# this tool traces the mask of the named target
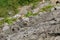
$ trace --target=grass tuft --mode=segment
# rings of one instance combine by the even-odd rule
[[[39,13],[33,13],[30,11],[28,11],[26,15],[24,16],[26,17],[35,16]]]
[[[44,12],[50,12],[52,7],[53,7],[55,6],[48,4],[50,5],[45,6],[39,10],[42,12],[46,11]]]

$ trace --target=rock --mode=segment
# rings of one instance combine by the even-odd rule
[[[58,0],[50,0],[53,5],[56,5],[56,1]]]
[[[3,29],[1,30],[5,31],[9,29],[9,27],[7,23],[5,23]]]
[[[30,40],[36,40],[38,36],[34,35],[31,35]]]
[[[19,13],[20,15],[23,14],[27,14],[29,8],[30,10],[31,6],[29,5],[30,6],[26,6],[22,7]]]
[[[22,20],[25,21],[29,22],[29,18],[27,17],[23,17]]]
[[[54,8],[51,8],[51,11],[54,11]]]
[[[6,24],[8,23],[4,24],[4,27],[1,29],[4,31],[0,32],[5,34],[0,34],[0,40],[7,40],[5,39],[10,40],[59,40],[60,37],[58,36],[50,35],[47,33],[56,33],[60,32],[60,10],[53,10],[55,11],[47,12],[39,12],[39,14],[35,16],[31,17],[27,18],[29,17],[25,18],[27,17],[23,17],[15,22],[11,25]],[[27,9],[26,8],[28,7],[24,7],[21,12],[21,14],[23,13],[27,13]],[[21,15],[19,14],[20,15],[16,15],[15,17],[19,17]],[[34,12],[39,9],[38,6],[36,10],[34,8],[35,11]],[[41,6],[41,7],[45,5],[47,5],[47,3],[42,5]],[[30,25],[26,26],[26,23]],[[8,36],[5,36],[6,35]],[[2,37],[3,37],[3,38],[2,39]]]
[[[5,18],[0,18],[0,20],[3,20]]]
[[[57,38],[56,36],[54,40],[60,40],[60,36],[57,36]]]
[[[14,25],[11,25],[10,29],[11,33],[16,33],[20,30],[20,26],[16,24],[12,24]]]
[[[5,22],[3,29],[2,27],[2,32],[6,33],[7,35],[11,34],[10,26],[6,23]]]
[[[0,33],[0,40],[7,40],[7,35],[3,34],[5,33]]]
[[[14,16],[12,17],[14,18],[18,18],[22,16],[18,14],[17,14]]]
[[[0,32],[1,34],[2,30],[0,27]]]
[[[55,8],[60,9],[60,6],[56,6]]]
[[[31,12],[36,13],[37,13],[41,10],[38,8],[35,9]]]
[[[44,40],[41,36],[38,40]]]
[[[50,40],[54,40],[55,37],[51,37]]]

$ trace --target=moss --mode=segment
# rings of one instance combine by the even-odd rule
[[[5,22],[3,20],[0,20],[0,25],[1,25]]]
[[[0,0],[0,15],[1,13],[0,17],[6,17],[11,16],[7,13],[10,11],[13,11],[12,16],[16,14],[18,12],[17,8],[20,6],[29,5],[30,4],[34,4],[34,6],[36,2],[43,1],[41,0]]]
[[[32,3],[35,3],[43,0],[18,0],[18,3],[23,6],[24,5],[28,5]]]
[[[31,11],[28,11],[26,15],[24,16],[27,17],[32,16],[33,15]]]
[[[8,17],[4,19],[4,23],[5,22],[9,24],[12,24],[15,20],[16,22],[16,18],[8,18]]]
[[[6,18],[5,17],[4,22],[5,22],[9,24],[13,23],[12,22],[12,19]]]
[[[4,24],[5,23],[12,24],[15,20],[16,22],[17,18],[12,18],[7,17],[7,18],[2,19],[4,20],[0,20],[0,25]]]
[[[19,12],[17,9],[19,6],[29,5],[29,4],[33,4],[32,6],[33,6],[34,9],[36,3],[43,0],[0,0],[0,17],[3,17],[4,19],[3,20],[0,20],[0,24],[3,24],[3,23],[7,22],[8,24],[11,24],[15,19],[13,20],[13,19],[9,19],[10,16],[13,16],[18,13],[17,12]],[[33,14],[31,12],[28,12],[28,14],[26,14],[26,17],[33,16]],[[12,11],[12,14],[9,14],[10,11]],[[34,15],[35,15],[35,14]]]
[[[48,4],[50,5],[45,6],[39,10],[42,12],[47,11],[45,12],[50,12],[52,7],[53,7],[55,6]]]
[[[30,11],[28,11],[26,15],[24,16],[26,17],[35,16],[39,13],[34,13],[34,14]]]
[[[36,5],[40,3],[38,2],[34,3],[31,3],[32,7],[31,8],[32,10],[38,6]]]

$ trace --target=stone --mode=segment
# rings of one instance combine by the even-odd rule
[[[31,12],[35,13],[38,13],[40,9],[38,8],[35,9]]]
[[[25,21],[29,22],[29,18],[27,17],[23,17],[22,20]]]
[[[57,38],[56,36],[54,40],[60,40],[60,36],[57,36]]]
[[[44,40],[41,36],[38,40]]]
[[[3,29],[1,30],[5,31],[9,29],[9,27],[7,23],[5,23]]]

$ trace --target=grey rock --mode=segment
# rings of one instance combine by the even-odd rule
[[[54,35],[51,35],[49,33],[60,33],[60,10],[55,10],[51,12],[44,12],[40,14],[40,13],[37,16],[33,16],[26,19],[24,17],[23,19],[19,19],[18,21],[14,22],[12,25],[9,25],[9,28],[7,28],[7,26],[5,28],[3,27],[3,29],[4,31],[3,32],[4,34],[0,34],[0,36],[3,36],[3,38],[0,37],[0,40],[5,40],[7,38],[7,40],[57,40],[58,39],[59,40],[60,37]],[[23,23],[27,21],[29,25],[27,26]],[[25,13],[26,10],[25,9],[23,13]],[[6,30],[8,33],[6,33]],[[8,35],[8,36],[5,36],[5,35]],[[7,29],[5,29],[5,28],[7,28]],[[8,33],[10,33],[9,35]],[[25,7],[24,7],[25,8]],[[7,30],[8,29],[8,30]]]

